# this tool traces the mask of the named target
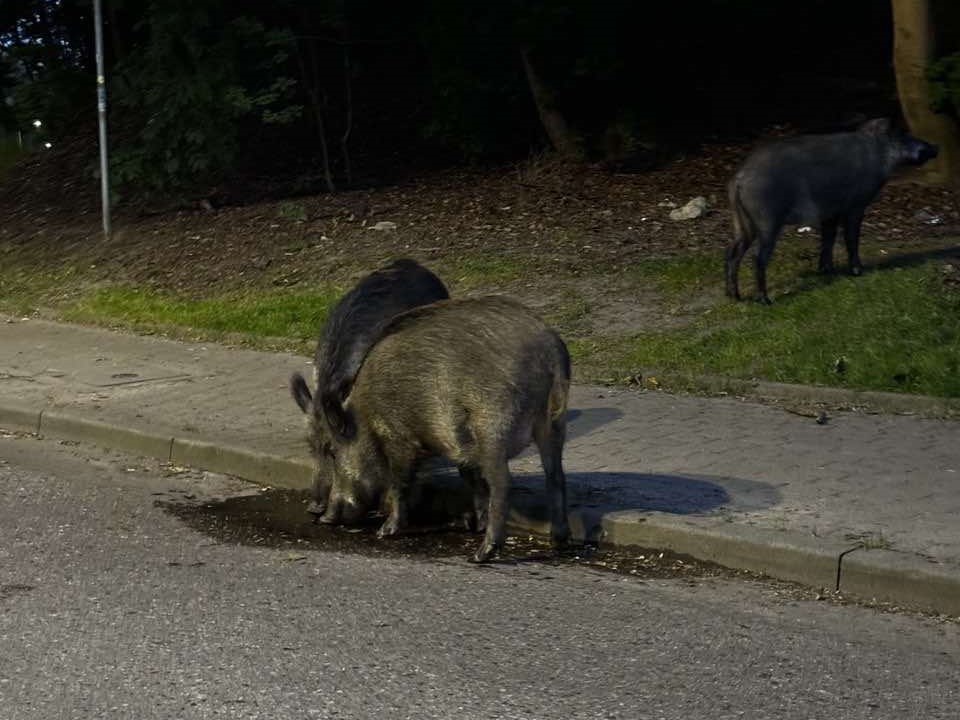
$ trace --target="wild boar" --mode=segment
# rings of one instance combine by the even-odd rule
[[[843,223],[850,272],[854,275],[862,274],[859,247],[861,226],[865,211],[894,171],[901,166],[922,164],[937,155],[937,147],[903,132],[895,131],[886,119],[873,119],[851,132],[793,137],[758,148],[745,161],[729,183],[728,191],[733,217],[734,236],[726,251],[726,294],[739,300],[738,273],[741,260],[752,244],[756,243],[755,276],[758,301],[769,304],[766,271],[782,226],[795,224],[819,226],[821,234],[819,271],[828,273],[833,271],[833,248],[839,223]]]
[[[361,279],[332,309],[321,329],[314,359],[316,392],[316,402],[301,373],[294,373],[290,381],[291,393],[299,408],[308,415],[308,439],[315,462],[312,513],[322,514],[326,506],[332,472],[328,456],[331,437],[331,424],[339,433],[342,422],[342,402],[347,396],[363,359],[388,322],[396,315],[412,308],[448,298],[449,294],[442,281],[428,269],[411,259],[399,259]]]
[[[380,537],[396,534],[407,525],[407,499],[418,459],[439,455],[457,464],[464,478],[473,486],[478,517],[486,516],[485,538],[472,560],[486,563],[503,545],[510,483],[508,461],[533,442],[537,445],[545,473],[554,544],[563,545],[569,537],[566,507],[566,482],[562,464],[570,374],[570,357],[560,336],[522,304],[499,296],[437,302],[394,317],[366,356],[342,411],[345,422],[329,448],[334,471],[329,503],[321,522],[348,523],[359,521],[383,494],[390,512],[379,532]]]

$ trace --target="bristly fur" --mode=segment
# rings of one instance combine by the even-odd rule
[[[473,558],[480,563],[489,559],[503,543],[510,475],[507,461],[532,443],[539,447],[549,493],[553,540],[561,545],[569,537],[562,460],[570,379],[570,356],[560,336],[533,312],[516,301],[498,296],[440,301],[395,316],[370,345],[342,411],[349,438],[333,438],[334,478],[324,522],[354,522],[372,507],[372,498],[388,497],[391,512],[379,532],[383,536],[401,532],[406,521],[407,496],[415,481],[415,466],[426,458],[439,455],[456,464],[465,480],[473,487],[475,518],[487,526],[484,542]]]
[[[414,260],[403,258],[377,270],[363,278],[335,305],[322,329],[315,354],[316,380],[316,398],[314,411],[318,418],[323,417],[333,432],[345,437],[349,432],[349,421],[343,410],[343,402],[349,394],[364,357],[380,335],[384,326],[396,315],[412,308],[449,298],[449,294],[444,284],[437,276]]]

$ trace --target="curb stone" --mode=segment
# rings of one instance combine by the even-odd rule
[[[837,585],[838,561],[841,554],[850,550],[851,545],[814,540],[798,534],[736,525],[728,527],[705,527],[673,517],[667,513],[629,510],[581,515],[579,510],[570,510],[569,521],[574,539],[610,545],[623,548],[662,549],[734,569],[745,570],[822,589],[835,589]],[[536,502],[524,499],[511,510],[508,528],[514,533],[531,533],[549,536],[550,525],[544,518],[546,508]]]
[[[312,467],[307,459],[301,460],[287,459],[200,440],[173,438],[170,456],[170,461],[179,465],[188,465],[215,472],[237,476],[266,486],[283,487],[299,490],[309,489],[312,482]]]
[[[14,405],[6,404],[0,405],[0,427],[38,434],[40,426],[42,412],[32,410]]]
[[[960,578],[945,571],[941,565],[912,556],[885,549],[860,549],[843,558],[840,586],[841,591],[867,598],[888,599],[925,608],[938,613],[960,616]]]
[[[44,411],[40,414],[39,435],[49,435],[63,439],[90,442],[164,460],[169,462],[173,437],[121,427],[103,422],[86,419],[58,411]]]
[[[728,528],[705,527],[658,512],[618,511],[605,513],[574,510],[569,515],[574,538],[625,547],[664,549],[734,569],[746,570],[819,588],[836,589],[862,597],[902,603],[933,612],[960,615],[960,577],[945,571],[941,566],[910,555],[889,551],[813,540],[796,534],[733,524]],[[308,460],[290,459],[204,441],[160,435],[87,419],[56,410],[33,411],[10,404],[0,404],[0,427],[120,449],[210,471],[234,475],[258,484],[302,490],[310,486],[311,465]],[[507,527],[514,533],[547,534],[549,528],[542,505],[524,499],[512,508]]]

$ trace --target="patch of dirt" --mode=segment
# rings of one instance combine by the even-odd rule
[[[632,264],[652,258],[716,254],[719,278],[730,227],[724,185],[750,147],[742,145],[711,145],[650,172],[617,174],[598,167],[572,167],[543,156],[515,165],[483,170],[452,170],[425,175],[394,186],[211,209],[207,203],[156,214],[136,214],[121,208],[114,220],[115,234],[109,241],[101,238],[97,179],[92,174],[95,146],[90,137],[63,144],[49,153],[34,155],[14,169],[0,188],[0,254],[6,263],[36,267],[70,267],[87,282],[120,281],[197,296],[216,290],[279,287],[309,288],[318,281],[347,284],[377,265],[397,256],[412,256],[432,266],[458,290],[457,264],[465,258],[506,258],[524,269],[519,279],[494,284],[532,303],[550,305],[553,298],[572,292],[581,299],[584,317],[573,318],[598,334],[667,327],[686,320],[648,301],[625,277]],[[899,181],[886,188],[864,222],[864,257],[950,244],[960,232],[960,212],[950,191]],[[698,194],[707,197],[710,211],[698,220],[671,221],[668,212]],[[396,224],[393,230],[371,230],[381,220]]]

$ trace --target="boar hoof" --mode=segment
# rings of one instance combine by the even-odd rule
[[[488,522],[488,512],[486,507],[481,507],[474,512],[474,521],[475,531],[478,533],[483,533],[486,531]]]
[[[772,305],[772,300],[766,295],[762,295],[757,298],[757,303],[768,306]]]
[[[489,562],[493,557],[499,553],[500,547],[499,545],[492,543],[484,542],[470,560],[471,563],[481,564]]]
[[[377,539],[383,539],[389,537],[396,536],[400,531],[400,524],[397,518],[391,516],[382,524],[377,533]]]
[[[852,276],[858,277],[863,274],[863,270],[862,266],[858,265],[854,265],[850,267],[850,272]]]
[[[481,515],[471,511],[465,511],[462,516],[462,525],[464,529],[469,532],[484,533],[486,529],[486,512]]]

